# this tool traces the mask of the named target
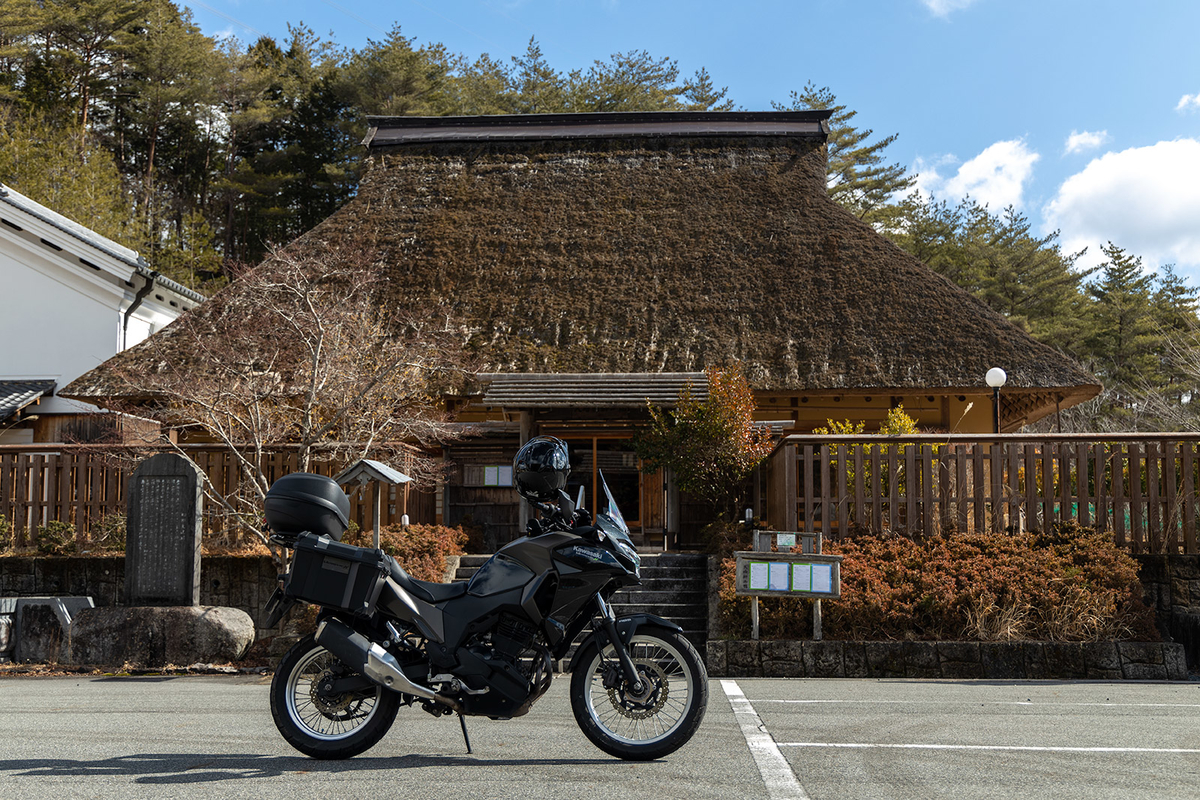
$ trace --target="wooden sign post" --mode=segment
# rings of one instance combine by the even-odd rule
[[[821,555],[821,533],[789,533],[774,531],[754,531],[754,551],[741,551],[736,553],[736,595],[752,596],[752,639],[759,639],[759,597],[813,597],[813,640],[821,640],[821,598],[837,599],[841,596],[840,567],[842,555]],[[801,541],[801,553],[790,552],[795,546],[797,536]]]

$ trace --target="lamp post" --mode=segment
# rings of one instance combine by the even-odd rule
[[[1004,370],[998,367],[993,367],[986,372],[985,381],[993,390],[995,429],[996,434],[1001,433],[1000,389],[1006,382],[1007,376]]]

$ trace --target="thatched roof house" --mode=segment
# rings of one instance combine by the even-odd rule
[[[464,410],[474,419],[516,426],[523,419],[522,435],[635,417],[611,409],[645,405],[638,382],[677,384],[711,364],[739,361],[756,391],[763,420],[786,420],[801,431],[830,417],[878,420],[898,401],[930,428],[990,431],[990,395],[982,376],[995,365],[1008,371],[1003,424],[1008,430],[1098,394],[1097,381],[1060,353],[1037,342],[959,287],[939,276],[829,199],[826,190],[826,111],[598,114],[457,118],[374,118],[366,141],[373,163],[355,199],[288,247],[294,251],[369,245],[388,270],[387,302],[402,308],[437,309],[453,321],[489,376]],[[593,392],[586,403],[549,402],[536,391],[545,373],[569,373]],[[119,389],[107,364],[73,383],[67,394],[95,401]],[[625,402],[604,403],[604,386],[616,385],[614,374],[621,374]],[[508,445],[491,456],[500,465]],[[136,348],[117,359],[138,358]]]

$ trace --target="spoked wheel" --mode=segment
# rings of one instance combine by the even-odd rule
[[[347,678],[353,679],[356,674],[309,635],[293,646],[283,658],[273,678],[271,688],[271,709],[274,720],[283,737],[300,752],[318,759],[344,759],[366,751],[384,736],[394,720],[400,704],[400,696],[377,685],[359,686],[344,687]]]
[[[694,647],[679,633],[654,626],[642,626],[633,638],[629,654],[639,673],[640,691],[633,693],[625,680],[612,647],[600,651],[594,642],[589,645],[571,679],[571,700],[573,712],[582,731],[601,750],[625,760],[651,760],[670,754],[690,740],[703,719],[708,699],[707,673]]]

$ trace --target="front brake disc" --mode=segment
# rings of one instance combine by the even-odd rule
[[[639,695],[631,695],[622,688],[607,689],[610,702],[617,711],[627,718],[637,720],[647,719],[657,714],[665,704],[669,694],[669,683],[665,671],[655,661],[648,659],[634,659],[633,663],[637,666],[639,674],[646,685],[644,692]]]

